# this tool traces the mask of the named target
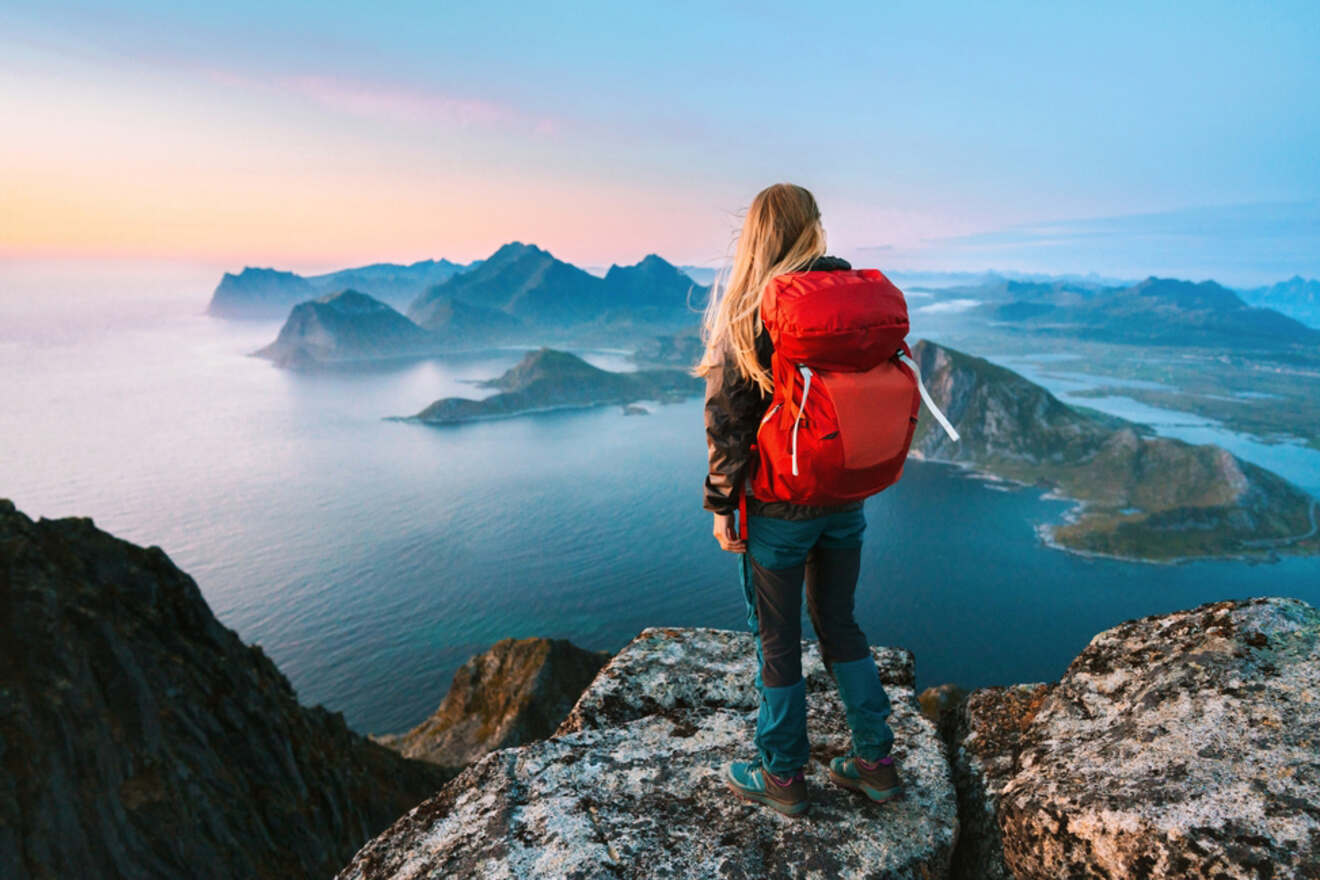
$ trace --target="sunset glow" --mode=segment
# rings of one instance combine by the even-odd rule
[[[679,262],[712,263],[724,257],[737,212],[760,186],[777,179],[797,180],[818,192],[834,246],[855,253],[871,247],[909,264],[997,259],[949,242],[1033,224],[1236,205],[1313,204],[1320,195],[1320,110],[1308,99],[1320,82],[1314,48],[1319,17],[1305,4],[1248,16],[1230,5],[1176,18],[1135,5],[1122,14],[1035,10],[1030,26],[972,7],[943,16],[862,6],[839,14],[864,40],[856,50],[836,51],[837,25],[809,19],[790,35],[737,8],[646,13],[607,5],[590,11],[591,35],[548,9],[446,10],[403,4],[330,16],[296,5],[187,12],[151,3],[113,13],[76,2],[0,12],[0,114],[13,121],[0,141],[0,258],[139,257],[283,265],[311,269],[378,260],[475,259],[511,239],[532,240],[584,265],[629,261],[656,250]]]

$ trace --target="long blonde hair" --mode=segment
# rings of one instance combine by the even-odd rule
[[[809,191],[796,185],[779,182],[759,192],[747,210],[732,262],[713,283],[703,319],[702,337],[705,347],[703,358],[693,371],[695,375],[704,376],[723,363],[727,352],[732,354],[734,364],[743,378],[753,380],[765,395],[771,394],[773,378],[756,356],[756,338],[764,331],[760,314],[760,299],[767,282],[777,275],[799,270],[826,252],[825,236],[817,203]]]

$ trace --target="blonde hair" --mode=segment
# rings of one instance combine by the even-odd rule
[[[693,371],[695,375],[704,376],[724,362],[726,353],[732,353],[733,362],[743,379],[751,379],[767,396],[773,389],[773,378],[756,356],[756,339],[764,330],[760,313],[761,294],[767,283],[777,275],[802,269],[826,252],[825,235],[816,201],[809,191],[793,184],[779,183],[766,188],[757,194],[747,209],[732,261],[713,283],[703,319],[702,337],[705,347],[703,358]]]

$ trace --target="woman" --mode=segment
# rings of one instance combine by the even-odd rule
[[[740,539],[735,516],[752,459],[751,446],[774,389],[770,365],[772,346],[759,314],[761,294],[770,278],[789,272],[849,270],[847,261],[825,255],[825,236],[815,198],[804,187],[778,183],[757,194],[747,212],[723,292],[715,285],[704,321],[705,355],[695,371],[707,380],[705,418],[709,460],[704,507],[714,514],[714,535],[722,548],[738,554],[750,629],[755,633],[759,666],[755,681],[761,701],[755,737],[758,759],[724,766],[723,780],[735,794],[795,817],[809,808],[804,773],[809,756],[804,683],[800,664],[801,609],[804,581],[809,615],[821,645],[822,659],[839,687],[852,737],[852,749],[830,761],[830,780],[883,802],[902,790],[889,753],[894,738],[886,720],[891,709],[865,637],[852,615],[865,521],[861,501],[830,507],[806,506],[768,498],[746,497],[745,541]]]

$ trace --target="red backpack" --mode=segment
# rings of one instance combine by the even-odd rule
[[[749,489],[756,498],[814,505],[835,505],[866,498],[898,481],[911,443],[922,400],[954,442],[959,435],[929,398],[905,339],[910,327],[904,294],[876,269],[837,271],[808,271],[781,275],[768,282],[761,299],[761,317],[774,348],[771,364],[774,394],[756,435]],[[740,531],[746,531],[745,491],[740,494]]]

